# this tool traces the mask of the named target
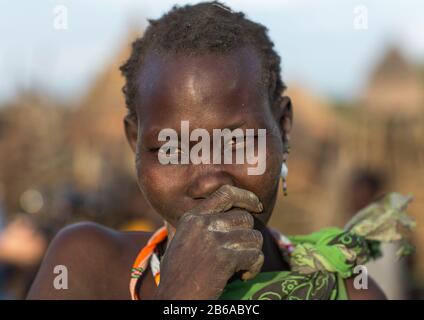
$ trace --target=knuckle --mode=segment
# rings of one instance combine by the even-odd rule
[[[211,231],[225,231],[229,229],[230,227],[229,223],[224,219],[220,219],[213,216],[208,222],[208,230]]]
[[[250,191],[248,191],[248,198],[254,202],[257,202],[258,200],[258,198],[255,193],[254,193]]]
[[[224,184],[226,185],[222,185],[218,190],[220,190],[225,193],[230,194],[232,193],[232,187],[231,189],[230,185]]]
[[[231,199],[232,193],[232,192],[228,185],[222,185],[216,192],[215,190],[215,195],[220,198],[227,199],[227,200]]]
[[[183,214],[180,219],[180,223],[183,224],[190,223],[194,218],[194,214],[190,212],[186,212],[188,213]]]
[[[217,204],[216,203],[217,210],[218,212],[223,211],[230,209],[234,201],[233,202],[233,197],[231,189],[228,185],[224,185],[214,192],[212,196]]]
[[[254,224],[254,219],[252,215],[248,212],[246,211],[242,211],[242,217],[243,224],[244,224],[249,228],[253,228]]]
[[[258,269],[263,263],[264,259],[264,255],[262,251],[258,249],[249,249],[241,252],[238,263],[239,267],[238,269],[240,270],[245,269],[251,269],[252,272],[254,269]]]
[[[254,219],[253,217],[248,211],[244,210],[238,210],[238,209],[232,211],[232,220],[233,224],[241,226],[243,226],[249,229],[253,228],[254,224]]]
[[[254,242],[256,242],[258,245],[262,246],[263,242],[263,236],[261,232],[257,230],[254,229],[250,231]]]
[[[251,249],[253,250],[249,250],[248,257],[250,263],[253,264],[260,264],[264,259],[264,255],[262,251],[263,250],[257,249]]]
[[[198,227],[202,225],[203,223],[203,219],[200,218],[202,217],[198,215],[191,212],[188,212],[183,215],[180,220],[180,224],[188,225],[194,227]]]

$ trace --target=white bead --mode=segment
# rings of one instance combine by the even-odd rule
[[[287,177],[288,173],[288,169],[287,165],[283,162],[281,169],[281,176],[284,180]]]

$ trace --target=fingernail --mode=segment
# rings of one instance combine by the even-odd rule
[[[263,210],[263,206],[261,202],[259,202],[258,207],[259,211],[262,211]]]

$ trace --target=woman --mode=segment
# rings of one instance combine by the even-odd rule
[[[152,21],[144,36],[134,42],[131,57],[121,68],[126,80],[124,91],[128,112],[124,120],[126,137],[135,155],[137,176],[141,192],[164,220],[165,226],[154,234],[142,232],[122,233],[93,224],[80,224],[68,227],[61,231],[51,245],[29,295],[29,299],[216,299],[220,298],[251,299],[343,299],[379,299],[385,296],[372,280],[366,290],[355,290],[352,278],[354,265],[375,253],[363,235],[352,233],[353,227],[345,230],[329,229],[309,237],[294,237],[291,242],[277,234],[266,226],[273,211],[281,176],[284,190],[292,119],[292,105],[290,99],[283,95],[285,87],[280,75],[280,60],[264,27],[251,21],[217,1],[175,8],[156,21]],[[182,121],[188,121],[191,128],[201,128],[209,134],[216,129],[266,130],[266,150],[258,155],[258,161],[264,161],[266,168],[264,174],[248,175],[252,163],[184,163],[163,165],[159,160],[161,156],[182,159],[188,150],[180,142],[164,151],[164,142],[157,138],[163,128],[175,129],[180,139]],[[68,273],[67,289],[55,289],[53,284],[58,275],[53,272],[56,265],[64,265]],[[224,140],[225,147],[234,153],[248,148],[248,138]],[[260,137],[255,134],[252,140],[259,145]],[[348,238],[351,242],[341,245]]]

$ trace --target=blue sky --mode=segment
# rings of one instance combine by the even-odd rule
[[[345,98],[353,97],[360,92],[371,68],[387,47],[392,44],[400,45],[407,56],[416,61],[424,61],[424,0],[377,0],[371,1],[329,0],[228,0],[224,2],[236,10],[244,11],[248,17],[267,26],[283,62],[283,77],[288,84],[300,84],[320,94]],[[146,18],[157,18],[174,4],[196,3],[200,1],[152,0],[36,0],[0,0],[0,102],[11,98],[21,88],[40,87],[59,97],[68,98],[78,98],[94,78],[115,55],[124,41],[131,25],[146,25]],[[68,26],[66,30],[58,30],[53,27],[56,16],[55,10],[59,4],[66,7]],[[355,9],[362,4],[367,10],[368,29],[358,29],[354,28]]]

